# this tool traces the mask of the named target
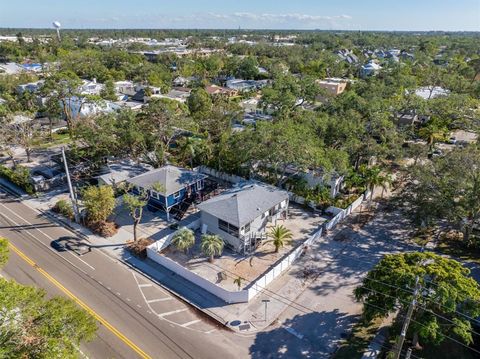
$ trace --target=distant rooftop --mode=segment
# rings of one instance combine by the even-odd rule
[[[435,98],[443,96],[448,96],[450,92],[447,90],[441,87],[437,86],[431,87],[432,86],[428,86],[424,87],[421,87],[416,90],[415,91],[415,95],[421,97],[426,100]]]

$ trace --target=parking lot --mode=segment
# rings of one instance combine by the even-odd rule
[[[357,214],[311,248],[309,254],[296,263],[287,275],[297,277],[304,286],[298,286],[298,295],[270,329],[257,335],[250,351],[252,358],[325,358],[331,355],[339,341],[348,336],[349,330],[361,314],[362,306],[354,300],[353,289],[360,284],[362,279],[384,254],[416,248],[407,243],[409,223],[398,212],[377,214],[371,221],[360,229],[354,222]],[[282,298],[271,297],[271,302]]]

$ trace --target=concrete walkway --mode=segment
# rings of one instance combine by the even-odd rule
[[[288,308],[294,304],[295,300],[305,289],[309,283],[308,279],[301,274],[307,266],[310,256],[306,256],[296,261],[289,270],[277,278],[266,288],[248,303],[229,304],[164,267],[148,259],[143,260],[133,256],[125,247],[126,242],[134,236],[122,226],[114,237],[104,238],[94,234],[86,228],[52,212],[50,210],[58,198],[59,193],[54,194],[35,198],[24,199],[23,202],[63,226],[68,228],[85,240],[94,248],[102,251],[111,257],[142,273],[163,287],[217,321],[236,332],[240,333],[251,334],[265,330],[269,326]],[[318,242],[312,245],[310,251],[314,254],[316,246],[322,245],[325,250],[325,245],[329,246],[329,241],[339,230],[330,231],[328,237],[321,237]],[[265,306],[264,299],[270,299],[265,318]],[[318,265],[328,265],[328,259]]]

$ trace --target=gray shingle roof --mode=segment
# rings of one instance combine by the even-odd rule
[[[197,207],[201,210],[240,228],[241,227],[251,222],[265,212],[281,202],[289,198],[286,191],[280,190],[274,187],[262,184],[250,184],[239,188],[235,188],[225,192],[202,203]]]
[[[153,170],[127,180],[127,182],[135,186],[150,190],[155,183],[159,183],[164,186],[165,191],[159,193],[165,196],[172,194],[182,189],[187,186],[207,177],[207,176],[201,173],[188,170],[183,168],[182,168],[169,165]]]

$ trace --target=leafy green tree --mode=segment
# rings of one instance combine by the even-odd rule
[[[183,227],[176,232],[172,238],[172,242],[171,243],[179,250],[184,251],[186,254],[190,248],[195,244],[195,236],[192,230],[189,229],[185,227]]]
[[[193,118],[198,119],[203,119],[207,117],[210,113],[212,109],[212,101],[209,94],[202,88],[195,88],[191,93],[187,100],[187,105],[190,112]]]
[[[379,186],[383,188],[382,193],[383,193],[387,186],[391,181],[389,175],[383,175],[381,172],[381,168],[377,166],[373,166],[369,167],[365,165],[360,165],[359,172],[363,182],[367,189],[371,191],[371,200],[374,194],[375,188]]]
[[[143,209],[147,204],[147,194],[135,195],[126,193],[123,197],[124,203],[133,219],[133,226],[134,242],[137,242],[138,237],[137,236],[137,227],[140,222],[142,218],[143,213]]]
[[[82,200],[87,212],[87,220],[93,223],[106,221],[107,219],[112,213],[115,206],[115,200],[113,188],[110,186],[88,186],[83,190],[82,195]]]
[[[253,157],[252,162],[257,162],[257,172],[265,171],[265,170],[272,173],[273,178],[272,182],[278,185],[282,185],[292,176],[303,170],[320,166],[330,167],[329,161],[323,150],[321,142],[311,133],[305,133],[306,126],[293,119],[280,121],[273,123],[259,123],[253,133],[248,133],[247,143],[251,148]],[[296,166],[295,171],[292,173],[291,169],[293,162]]]
[[[280,249],[291,242],[292,235],[291,231],[284,226],[282,225],[277,225],[272,228],[271,229],[268,235],[268,236],[272,239],[267,242],[272,242],[275,248],[275,253],[278,253]]]
[[[477,80],[480,74],[480,57],[478,58],[476,58],[469,61],[468,64],[473,70],[473,74],[471,79],[472,83],[476,80]]]
[[[105,100],[115,101],[117,100],[117,96],[115,91],[115,87],[113,81],[111,80],[107,80],[104,85],[105,86],[103,90],[101,91],[100,96]]]
[[[6,131],[7,137],[9,142],[20,146],[24,148],[27,159],[27,162],[31,162],[31,156],[34,145],[39,136],[39,132],[35,126],[34,120],[22,114],[18,114],[15,116],[10,116],[11,122],[5,127],[4,131]],[[21,121],[15,122],[15,117],[23,119]]]
[[[451,227],[462,231],[466,245],[476,244],[471,241],[471,236],[475,224],[480,218],[480,175],[479,171],[480,165],[480,150],[471,146],[464,149],[457,149],[437,159],[411,168],[407,184],[401,195],[408,205],[409,211],[416,220],[426,225],[447,221]]]
[[[274,80],[272,85],[263,89],[262,94],[262,103],[265,108],[270,107],[274,109],[277,116],[281,118],[286,118],[297,108],[305,103],[309,103],[315,102],[317,96],[323,93],[323,91],[315,82],[313,78],[307,76],[301,78],[297,78],[290,74],[279,74]]]
[[[41,91],[45,95],[60,103],[68,128],[71,138],[74,138],[75,126],[75,120],[85,104],[96,100],[91,96],[85,96],[81,94],[79,89],[82,82],[76,74],[72,72],[58,72],[46,79]]]
[[[1,268],[5,265],[8,260],[9,256],[8,246],[8,242],[5,238],[1,237],[0,238],[0,268]]]
[[[143,153],[144,160],[157,167],[163,166],[166,162],[171,150],[171,146],[176,137],[184,130],[188,130],[192,128],[191,122],[186,117],[184,105],[177,102],[160,99],[156,99],[149,102],[145,109],[137,116],[138,125],[143,133],[144,148]]]
[[[212,264],[215,256],[218,255],[218,256],[222,254],[224,246],[224,242],[218,235],[214,235],[204,234],[201,239],[201,249],[204,254],[209,257],[209,260]]]
[[[432,151],[434,146],[436,142],[443,140],[446,136],[447,130],[446,128],[439,125],[438,123],[431,121],[430,123],[418,130],[418,135],[426,141],[430,151]]]
[[[399,310],[404,313],[414,297],[414,290],[417,276],[419,281],[420,290],[415,297],[416,301],[408,334],[413,340],[415,346],[418,337],[421,341],[437,345],[446,340],[445,336],[454,337],[468,345],[472,343],[472,325],[468,317],[477,318],[480,314],[480,286],[470,275],[470,270],[463,266],[460,262],[431,253],[408,252],[404,253],[386,255],[368,274],[354,292],[356,299],[364,303],[363,314],[367,320],[386,316]]]
[[[235,73],[235,76],[239,78],[246,79],[253,79],[257,77],[259,72],[258,71],[258,64],[254,57],[247,57],[241,60]]]
[[[51,140],[53,140],[53,125],[63,118],[63,113],[61,105],[59,101],[55,97],[51,96],[47,96],[43,105],[39,111],[42,112],[48,117],[49,123],[49,135]]]
[[[194,168],[194,161],[199,154],[205,149],[203,145],[205,140],[197,137],[189,136],[188,137],[184,137],[178,141],[178,148],[182,161],[189,164],[190,168]]]
[[[78,358],[80,354],[78,348],[82,342],[94,339],[97,328],[95,320],[92,316],[78,306],[71,300],[61,297],[47,298],[45,290],[19,284],[14,281],[0,278],[0,304],[2,314],[0,322],[0,358],[37,358],[41,359],[56,358]],[[0,265],[4,265],[8,257],[8,243],[3,237],[0,241]]]

